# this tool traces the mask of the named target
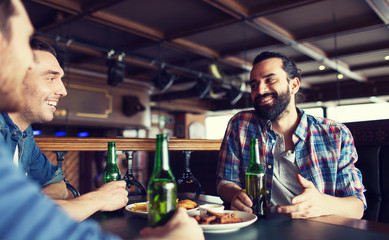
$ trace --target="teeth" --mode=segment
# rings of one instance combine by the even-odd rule
[[[57,106],[57,102],[55,101],[46,101],[47,104],[53,106]]]
[[[260,102],[265,102],[271,99],[273,97],[269,96],[268,97],[261,99]]]

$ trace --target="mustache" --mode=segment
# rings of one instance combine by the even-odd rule
[[[276,94],[278,93],[272,92],[271,93],[259,94],[254,98],[254,101],[257,102],[261,100],[261,98],[264,98],[270,96],[274,96],[272,97],[277,98],[278,95]]]

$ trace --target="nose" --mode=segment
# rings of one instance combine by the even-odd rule
[[[267,84],[263,83],[258,83],[258,92],[259,94],[263,94],[267,93],[269,89],[268,88]]]
[[[67,91],[61,79],[59,82],[58,91],[57,89],[56,94],[61,96],[62,97],[66,96],[67,95]]]

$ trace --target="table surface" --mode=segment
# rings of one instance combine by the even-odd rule
[[[362,220],[351,219],[335,216],[327,216],[315,218],[307,220],[296,220],[280,214],[272,214],[263,219],[259,219],[251,225],[240,229],[238,231],[226,233],[204,233],[205,238],[210,240],[215,239],[232,240],[241,239],[250,240],[259,239],[264,240],[271,239],[310,240],[314,239],[321,240],[354,239],[352,240],[365,239],[372,240],[385,239],[389,239],[389,224],[379,223]],[[134,215],[125,210],[122,214],[114,213],[102,213],[96,214],[93,218],[99,222],[103,229],[122,237],[124,239],[136,239],[139,235],[139,230],[147,226],[147,219],[143,217]],[[201,204],[212,202],[220,203],[220,199],[217,197],[203,195],[195,201]],[[144,198],[132,198],[129,202],[137,202],[144,201]]]

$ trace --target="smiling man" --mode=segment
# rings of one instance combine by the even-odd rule
[[[10,150],[14,155],[14,162],[23,172],[42,186],[44,192],[54,199],[65,199],[70,197],[63,179],[62,169],[50,163],[47,158],[36,145],[31,126],[32,123],[38,123],[47,122],[52,120],[56,109],[55,107],[61,97],[66,96],[66,90],[61,79],[64,73],[57,60],[55,51],[46,43],[36,39],[32,39],[29,44],[33,50],[34,56],[34,63],[32,67],[29,67],[23,82],[23,87],[25,99],[27,99],[24,110],[19,112],[2,113],[0,117],[1,133]]]
[[[251,96],[255,110],[238,112],[229,122],[220,151],[217,173],[218,177],[218,193],[225,202],[231,204],[231,208],[251,212],[252,201],[242,189],[245,188],[244,176],[250,161],[250,138],[259,138],[261,160],[265,163],[266,175],[267,198],[273,210],[288,215],[293,218],[306,218],[332,214],[361,219],[366,203],[361,173],[354,165],[357,160],[357,155],[353,139],[350,132],[343,124],[327,119],[311,116],[296,107],[295,99],[300,87],[301,73],[293,61],[281,54],[272,52],[263,52],[255,58],[250,76]]]
[[[71,218],[66,214],[51,200],[41,193],[38,185],[34,181],[29,181],[24,172],[19,171],[12,162],[12,158],[6,143],[0,137],[0,210],[1,214],[0,223],[0,235],[2,240],[69,239],[116,239],[120,238],[105,232],[95,222],[88,220],[80,223]],[[33,32],[33,28],[25,10],[20,0],[0,0],[0,112],[7,111],[21,111],[28,100],[23,93],[22,82],[27,71],[32,71],[35,65],[33,61],[33,53],[29,45],[29,40]],[[178,209],[172,218],[163,226],[154,229],[145,228],[140,234],[148,239],[204,239],[203,232],[194,219],[188,216],[185,209]],[[112,199],[102,192],[96,191],[92,199],[90,193],[83,203],[87,204],[78,210],[81,211],[97,201],[97,206],[104,207],[104,202],[127,202],[127,194],[124,181],[117,181],[107,186],[117,186],[117,195],[113,194]],[[53,99],[50,97],[45,99],[47,107],[53,111]],[[0,125],[2,131],[4,127]]]
[[[32,66],[28,68],[27,73],[23,81],[24,98],[26,98],[25,107],[22,111],[18,112],[1,113],[0,118],[0,139],[3,138],[9,152],[14,155],[14,162],[23,172],[27,176],[41,185],[43,193],[56,201],[70,216],[79,221],[83,220],[97,211],[111,211],[119,209],[125,206],[127,202],[127,193],[125,181],[116,181],[105,184],[96,190],[73,199],[73,194],[68,190],[64,181],[62,170],[57,166],[52,164],[40,150],[34,139],[33,131],[30,125],[33,123],[42,123],[52,121],[58,100],[67,95],[62,79],[64,72],[57,61],[55,50],[47,43],[38,39],[31,39],[30,44],[33,51],[33,62]]]

